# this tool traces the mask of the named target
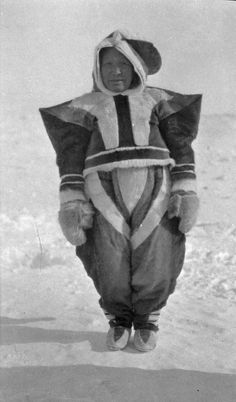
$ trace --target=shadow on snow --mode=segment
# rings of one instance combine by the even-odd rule
[[[76,365],[78,366],[42,367],[25,367],[9,368],[0,370],[2,386],[2,401],[13,402],[58,402],[62,401],[79,402],[126,402],[141,402],[145,401],[150,402],[233,402],[235,397],[236,388],[235,383],[236,376],[230,374],[208,373],[176,369],[168,370],[147,370],[132,368],[119,368],[88,365]]]

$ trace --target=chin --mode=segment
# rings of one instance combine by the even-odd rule
[[[126,87],[122,85],[118,86],[120,85],[115,86],[117,85],[110,87],[109,89],[114,92],[124,92],[126,89]]]

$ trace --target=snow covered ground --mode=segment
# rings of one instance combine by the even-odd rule
[[[201,210],[197,225],[188,236],[186,261],[175,293],[171,298],[161,317],[158,345],[156,350],[146,355],[133,350],[132,343],[122,352],[107,352],[105,345],[106,321],[98,306],[98,297],[80,262],[75,256],[73,247],[66,243],[59,229],[57,221],[58,199],[58,179],[54,153],[48,139],[37,111],[28,114],[18,110],[8,110],[2,129],[1,174],[1,209],[0,220],[1,242],[1,369],[2,392],[0,402],[57,402],[61,401],[80,402],[140,401],[155,402],[233,402],[236,397],[236,311],[235,307],[236,285],[236,216],[235,212],[236,200],[236,115],[214,115],[202,116],[198,138],[195,144],[201,202]]]

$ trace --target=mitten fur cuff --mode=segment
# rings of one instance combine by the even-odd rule
[[[60,203],[61,205],[65,203],[77,200],[86,201],[88,201],[84,193],[85,192],[83,192],[79,190],[66,189],[60,191],[59,194]]]
[[[181,192],[185,192],[187,193],[192,192],[197,193],[197,184],[196,179],[182,179],[175,181],[172,185],[171,189],[171,193]]]

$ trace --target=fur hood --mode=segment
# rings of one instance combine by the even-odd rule
[[[135,87],[129,89],[121,93],[124,95],[129,95],[142,92],[146,85],[147,75],[156,73],[161,68],[161,57],[158,51],[151,42],[149,42],[135,38],[130,34],[117,30],[112,33],[102,40],[95,49],[93,74],[94,84],[94,90],[97,90],[112,96],[116,95],[118,94],[109,90],[103,85],[100,69],[100,60],[99,56],[101,49],[105,48],[114,47],[128,59],[133,66],[135,72],[139,78],[138,83]]]

